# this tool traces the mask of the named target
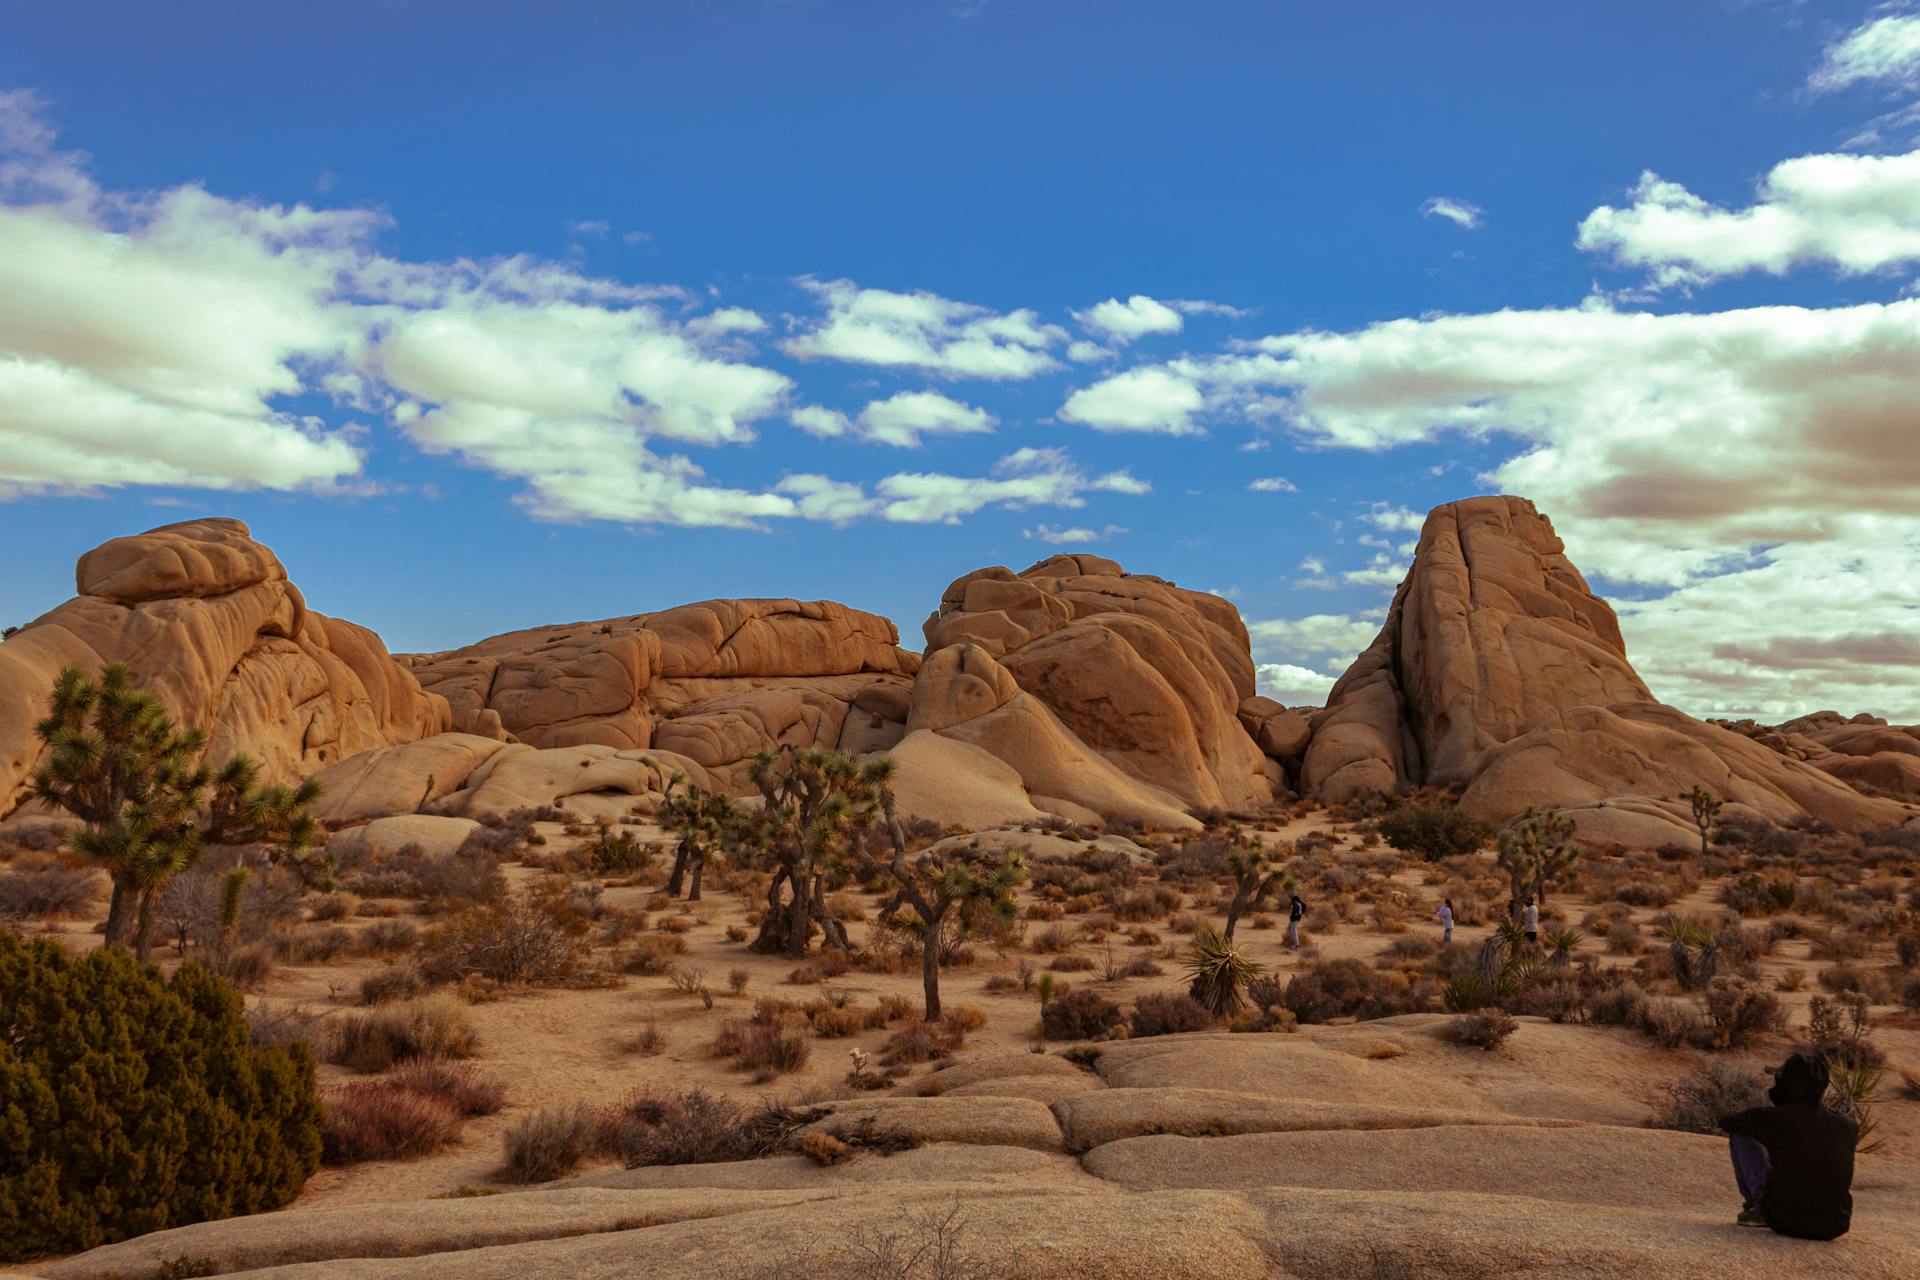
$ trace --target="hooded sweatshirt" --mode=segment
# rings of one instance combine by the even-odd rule
[[[1770,1171],[1760,1207],[1770,1228],[1783,1235],[1827,1241],[1848,1232],[1852,1205],[1850,1191],[1857,1126],[1820,1105],[1830,1077],[1826,1062],[1810,1054],[1793,1054],[1781,1069],[1769,1095],[1775,1105],[1750,1109],[1721,1117],[1717,1125],[1730,1135],[1749,1137],[1763,1144],[1769,1157]]]

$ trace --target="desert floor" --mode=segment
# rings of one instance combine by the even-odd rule
[[[673,917],[685,921],[679,970],[701,974],[713,1004],[675,987],[671,974],[615,974],[604,985],[498,990],[471,1004],[479,1069],[505,1086],[505,1107],[469,1121],[459,1142],[421,1158],[322,1167],[287,1213],[346,1223],[334,1211],[403,1206],[472,1190],[519,1189],[502,1175],[502,1136],[529,1111],[578,1103],[604,1108],[635,1091],[701,1088],[746,1100],[804,1104],[931,1095],[1011,1098],[1051,1108],[1059,1137],[1029,1141],[1013,1133],[930,1130],[924,1150],[793,1175],[922,1181],[928,1190],[1077,1187],[1091,1177],[1136,1192],[1234,1194],[1264,1215],[1306,1214],[1281,1236],[1311,1235],[1323,1214],[1348,1242],[1421,1234],[1427,1215],[1443,1213],[1460,1232],[1495,1233],[1483,1246],[1496,1274],[1506,1237],[1518,1270],[1542,1231],[1575,1249],[1566,1222],[1592,1197],[1592,1274],[1622,1274],[1644,1263],[1619,1238],[1643,1229],[1658,1253],[1661,1226],[1606,1214],[1677,1209],[1698,1232],[1670,1248],[1678,1274],[1906,1274],[1920,1274],[1920,1109],[1898,1068],[1920,1066],[1920,1019],[1892,1002],[1875,1005],[1873,1040],[1890,1063],[1875,1107],[1884,1149],[1858,1160],[1854,1232],[1825,1256],[1786,1242],[1776,1258],[1730,1224],[1737,1205],[1722,1142],[1644,1129],[1671,1084],[1714,1057],[1776,1062],[1799,1038],[1828,960],[1816,955],[1817,936],[1788,937],[1755,962],[1748,976],[1779,994],[1786,1028],[1732,1054],[1663,1047],[1640,1031],[1524,1017],[1507,1043],[1491,1052],[1447,1042],[1448,1015],[1429,1013],[1237,1036],[1218,1031],[1105,1045],[1096,1072],[1036,1063],[1039,1000],[1010,977],[1043,975],[1060,957],[1034,950],[1035,937],[1055,925],[1080,934],[1097,912],[1026,921],[1004,945],[976,944],[972,963],[945,970],[944,999],[985,1016],[949,1060],[909,1066],[888,1090],[858,1093],[845,1082],[856,1049],[880,1060],[895,1026],[815,1042],[804,1067],[763,1082],[709,1051],[727,1021],[749,1018],[761,996],[807,1002],[827,991],[860,1007],[892,995],[919,1004],[920,973],[853,970],[824,981],[792,983],[793,960],[754,953],[739,937],[760,900],[753,884],[710,873],[703,902],[663,906],[664,860],[634,882],[605,886],[597,907],[647,910],[651,932]],[[1281,980],[1331,959],[1390,963],[1389,948],[1411,936],[1439,937],[1431,915],[1449,889],[1466,916],[1501,910],[1504,892],[1468,904],[1433,865],[1404,859],[1391,874],[1355,874],[1347,890],[1302,883],[1315,908],[1303,952],[1289,952],[1273,902],[1240,923],[1239,944]],[[1140,995],[1184,991],[1179,955],[1194,924],[1221,921],[1225,889],[1188,894],[1170,917],[1147,922],[1159,941],[1134,942],[1124,921],[1101,941],[1076,940],[1067,951],[1097,961],[1154,956],[1161,974],[1102,981],[1099,969],[1059,972],[1058,979],[1128,1005]],[[321,964],[280,963],[248,996],[250,1007],[298,1007],[329,1021],[356,1015],[361,981],[389,961],[344,958]],[[1673,913],[1718,919],[1726,875],[1704,879],[1668,905],[1631,907],[1576,891],[1551,893],[1548,925],[1632,919],[1657,953],[1656,923]],[[1393,855],[1353,825],[1317,810],[1249,832],[1271,845],[1308,841],[1315,866],[1365,866]],[[605,1160],[585,1164],[563,1188],[652,1188],[699,1186]],[[987,837],[1028,846],[1032,860],[1073,859],[1083,842],[1035,831]],[[76,949],[98,945],[91,915],[32,923]],[[1605,968],[1635,964],[1591,929],[1574,954]],[[411,903],[374,901],[340,925],[366,929],[387,910],[427,927]],[[1463,1264],[1433,1271],[1378,1262],[1323,1274],[1469,1274]],[[853,941],[863,942],[879,899],[851,889]],[[541,862],[563,854],[580,838],[544,823]],[[551,873],[517,861],[504,869],[519,894]],[[1898,973],[1884,941],[1850,963]],[[1589,888],[1619,881],[1592,855],[1580,876]],[[1492,930],[1485,921],[1457,928],[1454,941],[1475,949]],[[322,1093],[364,1077],[323,1064]],[[1307,1256],[1265,1247],[1270,1266],[1299,1268]],[[594,964],[611,967],[618,953],[595,932]],[[574,1273],[564,1258],[528,1265],[526,1273]],[[1740,1263],[1704,1264],[1722,1246],[1744,1250]],[[640,1052],[634,1038],[651,1025],[661,1037],[654,1052]],[[1912,879],[1881,886],[1897,902],[1910,902]],[[649,1219],[666,1223],[692,1212],[666,1207]],[[1054,1142],[1043,1169],[1021,1163]],[[666,840],[645,825],[628,827],[643,839]],[[973,1062],[980,1078],[955,1092]],[[1353,1216],[1371,1202],[1382,1220]],[[1349,1192],[1338,1206],[1311,1198]],[[1456,1192],[1473,1203],[1443,1209]]]

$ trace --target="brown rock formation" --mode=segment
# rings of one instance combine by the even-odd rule
[[[1242,807],[1268,801],[1272,794],[1267,761],[1236,713],[1253,692],[1254,677],[1246,630],[1230,602],[1146,575],[1127,574],[1114,562],[1087,555],[1059,555],[1016,574],[1000,566],[976,571],[952,583],[926,626],[927,662],[916,685],[907,726],[975,744],[1013,766],[1040,807],[1084,811],[1185,825],[1180,812],[1195,807]]]
[[[58,669],[73,663],[94,670],[111,661],[127,661],[139,683],[155,691],[179,722],[208,728],[213,759],[244,752],[260,759],[275,779],[301,777],[355,753],[431,735],[450,727],[446,702],[424,691],[370,630],[310,611],[277,558],[236,519],[208,519],[177,524],[109,542],[81,557],[76,575],[78,596],[26,626],[0,647],[0,816],[15,804],[40,754],[34,732]]]
[[[1857,787],[1920,800],[1920,726],[1900,726],[1864,713],[1847,719],[1832,711],[1822,711],[1775,726],[1778,734],[1801,749],[1799,758]]]
[[[1653,844],[1689,829],[1673,797],[1696,784],[1757,815],[1781,822],[1805,812],[1851,829],[1897,823],[1911,815],[1900,806],[1860,795],[1815,768],[1657,702],[1630,665],[1612,608],[1590,591],[1547,520],[1522,498],[1484,497],[1443,505],[1428,515],[1413,562],[1378,637],[1335,686],[1325,710],[1315,715],[1302,769],[1303,786],[1329,799],[1400,785],[1458,786],[1469,811],[1501,821],[1534,804],[1569,810],[1590,839]]]
[[[596,745],[627,751],[652,749],[693,760],[723,786],[743,787],[745,763],[767,744],[883,750],[903,736],[907,693],[919,657],[897,647],[897,631],[888,620],[834,603],[766,599],[709,601],[655,613],[507,633],[449,653],[403,656],[424,687],[447,698],[456,728],[484,736],[508,735],[542,749]]]

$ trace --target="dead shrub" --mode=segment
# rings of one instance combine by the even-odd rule
[[[395,965],[383,968],[365,976],[360,983],[360,1000],[363,1005],[374,1005],[415,998],[426,990],[426,980],[416,967],[408,965]]]
[[[1499,1048],[1518,1027],[1514,1019],[1502,1010],[1490,1007],[1458,1015],[1447,1024],[1444,1033],[1449,1040],[1462,1045],[1489,1051]]]
[[[323,1131],[323,1159],[329,1164],[350,1164],[370,1160],[421,1158],[457,1141],[463,1127],[462,1113],[452,1102],[387,1081],[350,1082],[337,1090],[326,1100],[326,1119]]]
[[[1205,1030],[1213,1024],[1213,1018],[1204,1007],[1184,993],[1153,993],[1136,998],[1129,1020],[1132,1035],[1136,1038]]]
[[[581,936],[586,923],[570,910],[564,885],[555,884],[534,889],[524,895],[468,909],[430,933],[421,951],[420,964],[430,978],[457,981],[474,973],[502,984],[553,985],[573,979],[586,960],[587,948]]]
[[[1080,1040],[1104,1037],[1122,1023],[1124,1016],[1119,1006],[1096,992],[1082,988],[1068,991],[1047,1002],[1042,1009],[1042,1029],[1046,1038],[1054,1040]]]
[[[1762,1071],[1750,1065],[1725,1061],[1715,1061],[1690,1073],[1668,1088],[1666,1100],[1661,1109],[1647,1121],[1648,1126],[1694,1133],[1718,1135],[1717,1121],[1720,1116],[1766,1104],[1770,1080]]]

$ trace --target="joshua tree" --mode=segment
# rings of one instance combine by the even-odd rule
[[[677,897],[685,887],[688,902],[700,901],[703,873],[710,855],[717,853],[724,856],[734,853],[746,842],[751,817],[725,793],[709,792],[689,782],[683,773],[673,774],[658,816],[662,826],[680,836],[666,892]]]
[[[890,783],[894,763],[886,756],[873,762],[878,798],[893,847],[893,858],[883,869],[897,885],[896,897],[881,917],[889,917],[903,904],[914,911],[919,926],[926,1021],[940,1018],[939,967],[942,957],[942,934],[951,919],[964,930],[1015,920],[1015,890],[1029,878],[1022,851],[1008,850],[996,860],[960,852],[943,855],[930,850],[910,860]],[[878,864],[866,859],[871,869],[881,870]]]
[[[1500,832],[1498,839],[1497,865],[1509,876],[1513,902],[1519,903],[1531,896],[1544,906],[1548,884],[1575,866],[1582,855],[1580,847],[1569,842],[1574,828],[1572,821],[1551,810],[1530,808],[1516,822]]]
[[[750,775],[765,802],[755,828],[755,841],[774,869],[756,950],[783,950],[793,959],[803,956],[815,922],[823,933],[823,945],[844,951],[851,949],[844,925],[826,908],[825,887],[830,876],[845,872],[858,846],[879,820],[882,784],[892,771],[890,761],[862,761],[856,752],[784,747],[763,749],[750,767]]]
[[[1232,834],[1232,843],[1225,857],[1226,866],[1236,879],[1235,893],[1228,908],[1223,935],[1225,941],[1231,944],[1239,918],[1248,908],[1256,908],[1267,894],[1277,889],[1292,887],[1292,874],[1278,862],[1273,852],[1258,842],[1244,840],[1236,829]]]
[[[312,779],[293,787],[257,787],[258,764],[238,755],[215,770],[203,760],[207,738],[203,729],[178,730],[154,694],[134,687],[125,664],[105,666],[97,682],[75,665],[63,669],[55,680],[48,716],[35,727],[48,758],[31,780],[35,798],[78,816],[85,825],[68,839],[72,852],[107,869],[113,886],[106,932],[107,944],[123,946],[131,939],[141,961],[150,957],[154,907],[168,880],[193,865],[209,845],[267,843],[298,852],[314,843],[320,828],[306,808],[321,792]]]
[[[1679,797],[1689,802],[1692,819],[1699,833],[1702,858],[1708,857],[1710,831],[1715,820],[1723,807],[1723,802],[1697,784]]]

